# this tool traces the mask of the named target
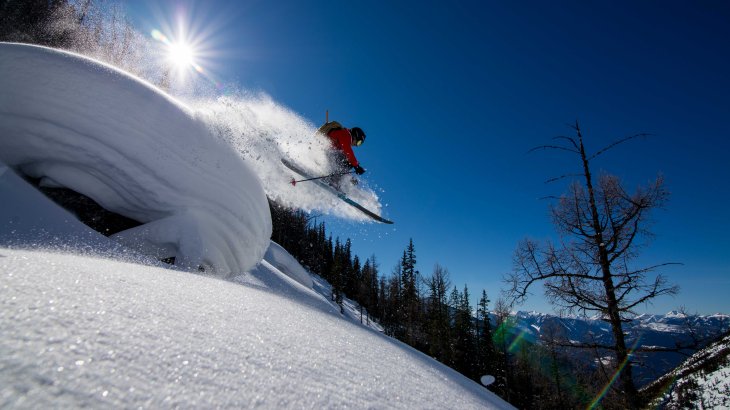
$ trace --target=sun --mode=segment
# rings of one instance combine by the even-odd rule
[[[172,41],[159,30],[153,30],[152,37],[162,43],[165,56],[165,62],[168,67],[177,71],[178,75],[183,75],[188,71],[192,69],[200,71],[199,66],[196,62],[196,49],[189,43],[182,40]]]
[[[191,46],[180,41],[179,43],[173,43],[168,46],[168,60],[173,66],[180,70],[185,70],[195,66],[195,52]]]
[[[192,85],[197,86],[206,82],[218,89],[222,88],[221,83],[216,80],[210,69],[219,53],[214,46],[216,41],[217,25],[209,22],[203,25],[203,21],[187,18],[191,15],[206,15],[206,13],[193,13],[190,9],[186,12],[178,10],[171,19],[160,16],[157,23],[160,28],[151,30],[151,36],[155,41],[155,64],[160,70],[160,78],[158,84],[168,91],[182,90],[187,89]]]

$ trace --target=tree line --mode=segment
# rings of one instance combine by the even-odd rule
[[[486,289],[482,290],[476,305],[472,306],[472,297],[467,284],[461,289],[451,283],[448,269],[437,264],[429,275],[422,275],[418,269],[415,245],[411,239],[407,244],[400,259],[388,274],[382,273],[375,254],[363,260],[353,253],[350,239],[333,238],[327,231],[325,222],[318,222],[308,214],[270,202],[273,226],[272,240],[280,244],[311,272],[319,275],[331,284],[331,300],[339,305],[342,313],[344,297],[356,303],[362,323],[368,324],[373,321],[381,326],[385,334],[401,341],[478,382],[485,375],[492,375],[496,379],[489,389],[520,408],[544,408],[579,407],[588,401],[588,394],[575,389],[575,383],[569,380],[574,370],[568,357],[558,348],[550,349],[525,341],[515,343],[516,336],[509,307],[503,300],[498,300],[493,311]]]

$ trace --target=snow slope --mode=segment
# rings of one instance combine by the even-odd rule
[[[0,43],[0,143],[0,161],[29,176],[42,179],[42,184],[69,188],[90,197],[106,209],[144,223],[144,225],[116,234],[115,239],[131,248],[158,258],[176,257],[176,264],[191,269],[202,266],[223,276],[240,273],[253,267],[261,260],[268,246],[271,229],[271,223],[267,199],[258,177],[240,157],[210,131],[210,127],[191,110],[144,82],[112,67],[78,55],[30,45]]]
[[[324,298],[293,280],[290,287],[296,291],[285,297],[265,286],[243,285],[204,276],[141,265],[77,255],[0,249],[0,407],[29,408],[69,407],[116,408],[120,407],[275,408],[512,408],[491,392],[422,354],[376,332],[343,319]],[[271,276],[287,276],[268,263],[258,268],[268,270]]]
[[[647,387],[642,393],[655,397],[649,405],[654,408],[673,409],[695,408],[730,409],[730,334],[693,355],[679,366]]]
[[[216,408],[512,408],[488,390],[443,365],[401,343],[357,323],[357,312],[352,308],[343,316],[327,296],[327,283],[313,277],[279,246],[271,243],[262,262],[230,281],[142,264],[151,262],[85,226],[5,167],[0,178],[1,214],[0,238],[13,239],[15,246],[64,250],[36,250],[0,249],[0,408],[161,408],[175,407]]]

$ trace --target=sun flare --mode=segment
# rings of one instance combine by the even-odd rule
[[[171,63],[172,64],[179,69],[186,69],[191,67],[195,65],[194,51],[188,44],[182,43],[174,43],[169,45],[168,54],[168,58]]]
[[[170,20],[161,17],[158,22],[160,28],[151,30],[151,37],[156,41],[158,62],[160,69],[160,83],[162,87],[169,91],[177,88],[179,90],[203,80],[220,90],[222,86],[215,78],[210,70],[213,60],[219,53],[212,47],[215,43],[213,34],[217,31],[209,24],[203,28],[200,22],[186,18],[185,13],[178,13],[175,19],[176,23],[171,24]]]

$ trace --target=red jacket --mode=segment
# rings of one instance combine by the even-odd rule
[[[352,142],[352,137],[350,133],[349,129],[344,128],[340,128],[331,131],[327,134],[331,141],[334,148],[338,149],[344,153],[348,161],[353,168],[359,166],[359,163],[355,156],[351,146]]]

